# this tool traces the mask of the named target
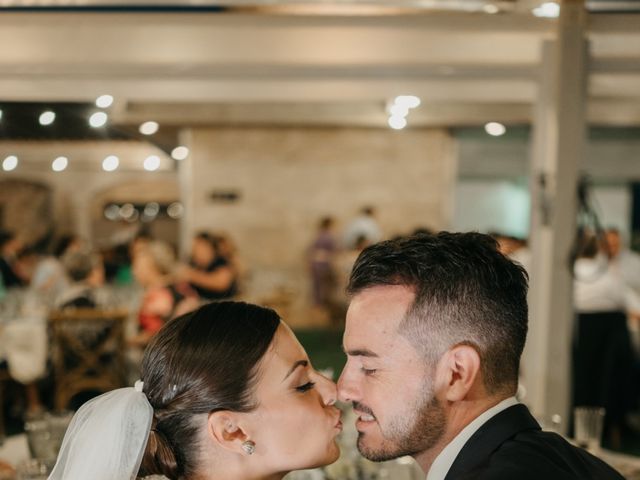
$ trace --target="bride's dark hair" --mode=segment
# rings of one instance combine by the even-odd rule
[[[221,410],[241,412],[251,411],[256,405],[253,393],[255,385],[258,365],[271,343],[280,322],[279,317],[273,310],[241,302],[220,302],[205,305],[194,311],[170,321],[154,338],[145,351],[141,377],[144,383],[144,391],[154,411],[153,424],[138,476],[163,475],[172,480],[194,477],[197,473],[199,448],[198,443],[198,426],[193,416]]]

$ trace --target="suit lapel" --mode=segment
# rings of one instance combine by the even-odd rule
[[[526,430],[540,430],[540,426],[531,415],[526,406],[519,404],[508,408],[491,418],[476,431],[461,450],[444,480],[453,480],[476,468],[486,461],[497,448],[510,438],[519,433]]]

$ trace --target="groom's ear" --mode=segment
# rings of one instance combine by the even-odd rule
[[[467,399],[473,394],[477,387],[477,381],[481,379],[481,359],[479,353],[473,346],[464,344],[453,346],[442,358],[439,366],[446,382],[445,389],[445,398],[451,402],[455,402]]]
[[[215,444],[229,451],[240,454],[244,454],[242,447],[242,443],[250,439],[240,424],[241,416],[234,412],[224,411],[219,411],[210,414],[208,418],[208,430],[209,436]]]

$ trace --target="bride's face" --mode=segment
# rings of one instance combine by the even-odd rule
[[[256,444],[255,456],[260,455],[260,459],[272,472],[283,472],[300,469],[312,468],[334,462],[339,457],[339,449],[336,443],[336,436],[341,431],[340,412],[333,404],[336,400],[336,385],[314,370],[305,351],[289,328],[281,322],[270,348],[262,360],[259,380],[256,390],[258,408],[249,414],[253,428],[251,438]]]

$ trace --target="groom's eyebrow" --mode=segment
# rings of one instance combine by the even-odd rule
[[[306,360],[300,360],[296,362],[295,362],[284,378],[283,381],[291,375],[299,366],[306,367],[308,366],[308,361]]]
[[[377,358],[380,356],[379,355],[372,351],[367,349],[356,349],[354,350],[345,350],[345,353],[349,356],[359,356],[366,357]]]

